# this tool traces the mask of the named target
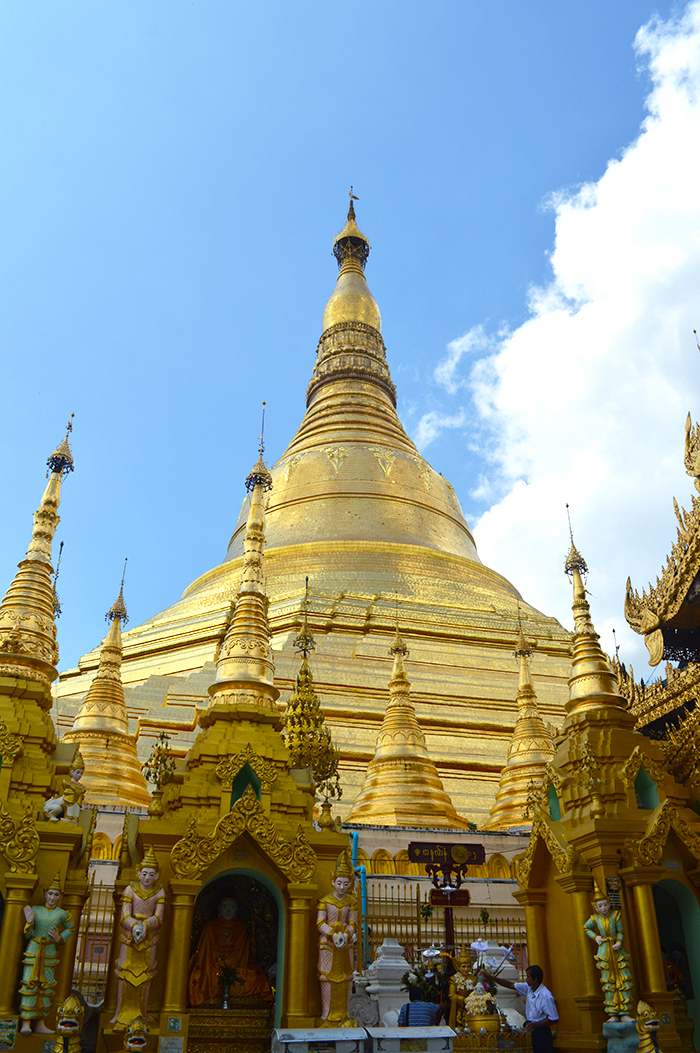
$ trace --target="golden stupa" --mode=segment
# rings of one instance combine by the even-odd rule
[[[517,675],[511,658],[518,636],[518,604],[527,635],[536,642],[540,710],[545,719],[561,723],[569,668],[569,634],[554,620],[526,604],[512,583],[482,564],[453,486],[420,455],[401,425],[382,336],[380,311],[364,277],[370,242],[359,230],[351,201],[347,224],[333,242],[340,273],[324,312],[316,363],[308,389],[306,414],[289,446],[270,470],[274,486],[266,498],[266,577],[279,706],[283,706],[296,681],[297,661],[293,644],[302,620],[305,576],[311,580],[308,621],[317,641],[313,675],[327,721],[341,753],[344,793],[340,811],[347,815],[362,785],[384,716],[396,600],[401,604],[403,633],[412,651],[413,705],[432,760],[457,813],[479,823],[488,817],[516,720]],[[243,565],[243,542],[250,501],[246,498],[223,563],[196,579],[173,606],[124,634],[122,675],[129,714],[140,721],[139,755],[145,760],[160,725],[167,727],[173,749],[184,754],[195,738],[198,713],[206,709],[213,668],[224,640]],[[59,688],[62,730],[68,730],[100,662],[98,649],[82,657],[78,668],[63,672]]]

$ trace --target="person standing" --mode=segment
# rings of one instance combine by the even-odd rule
[[[487,974],[487,979],[500,985],[514,990],[526,999],[526,1021],[525,1028],[531,1035],[533,1053],[552,1053],[553,1045],[551,1025],[558,1021],[558,1013],[552,993],[542,984],[543,972],[540,966],[531,964],[526,971],[526,983],[514,982]]]

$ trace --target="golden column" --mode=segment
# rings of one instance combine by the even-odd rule
[[[7,873],[6,878],[6,892],[2,928],[0,935],[0,961],[2,965],[0,972],[0,1016],[17,1016],[16,1002],[17,990],[17,982],[20,960],[24,947],[23,935],[25,923],[23,911],[29,900],[38,880],[37,873],[23,874]]]
[[[545,914],[546,890],[538,888],[529,888],[513,893],[514,898],[524,907],[527,933],[528,949],[528,959],[531,964],[539,964],[546,976],[550,977]]]
[[[190,955],[190,943],[194,906],[196,897],[201,888],[201,881],[188,879],[173,878],[169,881],[171,914],[170,934],[165,981],[161,1010],[162,1014],[183,1013],[187,1007],[188,967]]]
[[[301,883],[288,883],[287,890],[289,895],[288,934],[288,945],[284,952],[287,965],[285,972],[287,987],[285,994],[286,1012],[286,1026],[293,1028],[314,1027],[314,1018],[309,1015],[308,1001],[309,995],[308,974],[304,966],[309,961],[310,947],[310,937],[315,907],[317,888],[315,884]]]
[[[57,981],[53,1003],[54,1009],[62,1004],[70,993],[72,984],[75,956],[81,916],[88,894],[88,883],[85,877],[81,879],[67,879],[64,886],[64,891],[60,906],[66,910],[73,925],[73,929],[68,937],[60,954],[57,975]]]
[[[602,1011],[603,1003],[594,956],[591,952],[590,941],[584,930],[584,925],[590,916],[593,885],[591,874],[564,874],[555,879],[563,890],[571,895],[573,912],[576,920],[576,931],[579,955],[579,959],[582,964],[581,985],[580,993],[574,999],[579,1009],[585,1010],[582,1018],[585,1025],[591,1021],[591,1013],[597,1009]]]
[[[666,873],[665,868],[650,866],[631,866],[618,871],[631,893],[636,929],[636,943],[642,975],[637,977],[639,992],[642,998],[654,1006],[658,1013],[669,1013],[673,1022],[673,993],[667,991],[652,888]],[[674,1046],[675,1033],[664,1036],[663,1047]]]

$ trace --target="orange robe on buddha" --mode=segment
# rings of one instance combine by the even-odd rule
[[[230,996],[272,1001],[273,997],[269,981],[260,967],[249,959],[249,944],[245,922],[235,919],[217,918],[205,924],[195,952],[190,961],[189,1000],[192,1006],[216,1003],[222,998],[223,988],[218,974],[221,964],[236,968],[240,981],[230,988]]]

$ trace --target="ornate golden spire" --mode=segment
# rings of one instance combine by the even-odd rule
[[[406,675],[404,661],[409,652],[399,632],[397,623],[396,635],[389,652],[394,658],[393,672],[389,685],[389,700],[376,744],[374,756],[369,765],[362,788],[353,805],[347,821],[353,823],[394,826],[423,827],[468,827],[468,821],[457,814],[428,753],[425,738],[418,723],[410,695],[410,684]]]
[[[78,711],[71,730],[64,737],[64,741],[77,741],[85,764],[84,784],[87,789],[86,800],[91,804],[114,803],[116,798],[123,804],[149,804],[150,797],[137,755],[135,738],[129,734],[129,724],[121,676],[122,653],[121,625],[128,620],[123,594],[124,580],[123,575],[119,595],[105,617],[111,623],[108,634],[102,645],[98,670]]]
[[[618,689],[617,679],[605,654],[599,644],[599,637],[594,628],[582,575],[588,573],[585,561],[575,547],[572,535],[571,548],[565,564],[565,570],[573,585],[573,611],[575,624],[573,641],[572,674],[569,680],[569,700],[565,707],[567,714],[578,713],[604,707],[626,708],[626,704]]]
[[[213,706],[248,705],[274,710],[279,693],[274,684],[274,666],[267,612],[268,603],[263,582],[263,552],[265,541],[264,493],[272,488],[271,476],[263,460],[264,445],[261,435],[259,457],[246,480],[246,487],[251,494],[244,545],[243,569],[234,614],[222,645],[218,662],[216,680],[209,690]],[[203,716],[199,723],[206,727],[209,716]]]
[[[60,503],[62,479],[73,469],[73,460],[68,440],[72,427],[72,415],[67,428],[67,436],[47,460],[49,481],[34,519],[32,538],[25,557],[18,566],[18,571],[0,606],[0,676],[12,676],[38,682],[47,687],[57,676],[58,648],[56,642],[55,610],[51,560],[52,543],[59,520],[57,511]]]
[[[506,829],[531,825],[532,817],[528,813],[529,796],[533,786],[540,787],[545,771],[546,765],[552,761],[555,753],[553,742],[542,721],[537,704],[537,698],[532,681],[529,666],[532,649],[526,640],[520,625],[515,655],[519,663],[519,682],[517,696],[518,713],[505,765],[501,773],[498,790],[485,829]]]
[[[349,210],[345,227],[334,239],[333,251],[340,269],[335,290],[328,301],[324,310],[322,328],[324,332],[332,326],[347,322],[359,322],[370,326],[377,331],[381,332],[381,314],[364,278],[364,270],[370,251],[369,241],[357,226],[354,205],[355,198],[351,189]]]

